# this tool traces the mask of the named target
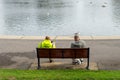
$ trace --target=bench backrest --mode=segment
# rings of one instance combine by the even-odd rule
[[[37,58],[89,58],[89,48],[36,48],[37,50]]]

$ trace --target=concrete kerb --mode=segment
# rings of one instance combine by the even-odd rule
[[[23,39],[34,40],[41,40],[45,38],[45,36],[14,36],[4,35],[0,35],[0,39],[21,39],[25,40]],[[90,40],[94,40],[101,39],[99,40],[106,39],[120,39],[120,36],[80,36],[81,39]],[[52,40],[53,39],[56,37],[57,40],[73,40],[73,36],[56,36],[58,37],[54,36],[50,36]]]

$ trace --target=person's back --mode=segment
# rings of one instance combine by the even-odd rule
[[[80,39],[78,34],[76,33],[74,37],[74,42],[71,43],[71,48],[85,48],[86,44],[85,41],[81,40]],[[77,64],[75,63],[81,64],[83,61],[82,57],[81,59],[73,59],[73,64]]]
[[[52,44],[50,38],[51,37],[46,36],[45,40],[39,43],[38,44],[38,48],[55,48],[55,45]]]
[[[38,48],[56,48],[55,44],[52,43],[50,39],[50,37],[46,36],[44,41],[38,43]],[[50,57],[49,60],[50,62],[54,62],[53,61]]]
[[[86,43],[84,42],[86,41],[80,40],[78,41],[74,41],[76,42],[71,43],[71,48],[84,48]]]
[[[43,41],[38,44],[38,48],[52,48],[52,44],[50,40],[45,40]]]

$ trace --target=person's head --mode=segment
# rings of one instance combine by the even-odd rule
[[[46,40],[50,40],[50,37],[48,36],[45,37]]]
[[[77,33],[75,33],[74,38],[75,41],[79,41],[80,39],[79,34]]]

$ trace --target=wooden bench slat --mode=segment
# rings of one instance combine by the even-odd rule
[[[74,51],[70,49],[66,49],[63,51],[64,57],[65,58],[75,58]]]
[[[87,48],[81,49],[73,49],[67,48],[61,49],[57,48],[59,49],[54,48],[56,49],[38,49],[38,53],[40,53],[38,57],[39,58],[51,58],[49,57],[54,58],[87,58],[88,56]]]
[[[87,49],[84,49],[80,50],[76,50],[76,58],[88,58],[88,50]]]

